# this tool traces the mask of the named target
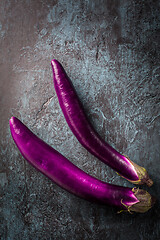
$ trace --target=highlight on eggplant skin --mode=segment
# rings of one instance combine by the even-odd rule
[[[12,137],[23,157],[39,171],[41,172],[49,178],[55,183],[66,190],[80,197],[90,201],[114,206],[122,210],[130,212],[136,212],[143,213],[147,211],[152,207],[154,203],[154,199],[147,191],[137,188],[133,188],[133,189],[125,187],[113,185],[106,183],[95,178],[86,173],[77,167],[61,154],[53,148],[39,138],[24,125],[20,120],[13,116],[10,120],[10,129]]]
[[[100,135],[96,132],[91,124],[88,119],[85,113],[82,105],[70,80],[61,64],[54,58],[51,63],[53,74],[53,79],[54,85],[59,102],[61,108],[65,118],[69,126],[73,133],[81,144],[92,154],[106,164],[116,171],[119,175],[131,182],[135,184],[146,184],[150,187],[154,182],[150,179],[146,169],[136,164],[129,159],[118,152],[100,137]]]

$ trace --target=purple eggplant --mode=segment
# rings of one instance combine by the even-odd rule
[[[124,156],[118,152],[100,137],[100,135],[96,132],[91,124],[87,118],[82,105],[70,80],[61,64],[57,60],[53,59],[51,62],[53,73],[53,79],[54,85],[62,111],[68,124],[71,129],[73,133],[77,138],[80,143],[92,154],[113,169],[120,175],[124,178],[131,182],[135,184],[141,184],[139,185],[146,183],[149,187],[154,183],[149,177],[146,169],[138,165],[125,156]]]
[[[17,146],[24,158],[38,170],[48,177],[55,183],[66,190],[78,196],[90,201],[99,203],[103,204],[107,204],[118,207],[119,209],[126,210],[130,212],[134,211],[137,212],[146,212],[152,207],[154,202],[154,198],[147,192],[145,190],[133,188],[134,189],[109,184],[99,180],[89,175],[77,167],[73,164],[66,158],[54,149],[39,138],[26,127],[20,120],[13,116],[10,120],[10,128],[11,134]]]

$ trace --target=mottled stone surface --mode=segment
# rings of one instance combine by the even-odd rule
[[[57,186],[27,163],[17,149],[11,137],[8,124],[9,118],[13,115],[19,118],[36,134],[67,157],[75,164],[85,171],[100,179],[114,184],[133,187],[133,185],[122,179],[113,171],[91,155],[81,146],[73,135],[66,123],[58,103],[52,81],[52,74],[50,62],[54,58],[58,59],[63,65],[72,81],[90,119],[101,136],[119,151],[129,156],[132,160],[148,169],[150,175],[154,181],[154,185],[150,189],[143,187],[160,200],[160,132],[160,64],[160,0],[133,0],[129,1],[121,0],[76,0],[42,0],[36,1],[26,0],[20,1],[0,0],[0,114],[1,118],[0,125],[0,212],[1,216],[0,229],[0,240],[15,240],[19,239],[28,240],[34,239],[75,240],[156,240],[160,239],[160,206],[158,201],[155,207],[145,214],[117,214],[115,208],[93,204],[68,193]]]

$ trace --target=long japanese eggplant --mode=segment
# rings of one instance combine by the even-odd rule
[[[132,188],[134,189],[109,184],[99,180],[89,175],[77,167],[73,164],[66,158],[57,151],[43,141],[39,138],[26,127],[20,120],[13,116],[10,120],[10,129],[13,139],[24,158],[38,170],[48,177],[55,183],[61,187],[74,194],[87,200],[103,204],[108,204],[130,212],[134,211],[142,213],[148,211],[152,207],[154,202],[154,198],[146,191],[138,188]]]
[[[53,59],[51,62],[53,73],[53,80],[55,89],[58,97],[59,103],[65,118],[69,126],[73,133],[81,144],[92,154],[113,169],[120,175],[129,181],[135,184],[146,184],[150,187],[154,182],[150,179],[146,169],[138,165],[125,156],[121,154],[101,138],[99,134],[95,131],[93,127],[89,121],[85,113],[82,105],[70,80],[61,64],[57,60]]]

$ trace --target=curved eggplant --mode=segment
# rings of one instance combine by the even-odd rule
[[[66,158],[54,149],[39,138],[26,127],[20,120],[13,116],[10,120],[10,129],[13,139],[24,158],[38,170],[44,174],[49,178],[55,183],[61,187],[74,194],[85,199],[93,202],[97,202],[103,204],[107,204],[118,207],[119,209],[128,210],[126,211],[144,212],[148,211],[153,205],[154,199],[149,193],[144,190],[139,189],[123,187],[109,184],[99,180],[89,175],[77,167],[73,164]]]
[[[82,105],[71,82],[62,66],[57,60],[53,59],[51,62],[53,73],[53,79],[54,85],[62,111],[69,126],[72,131],[80,143],[92,154],[113,169],[120,175],[124,178],[131,182],[135,184],[141,184],[139,185],[146,183],[149,187],[154,183],[149,177],[146,169],[138,165],[125,156],[124,156],[118,152],[100,137],[100,135],[96,132],[91,124],[87,118]]]

